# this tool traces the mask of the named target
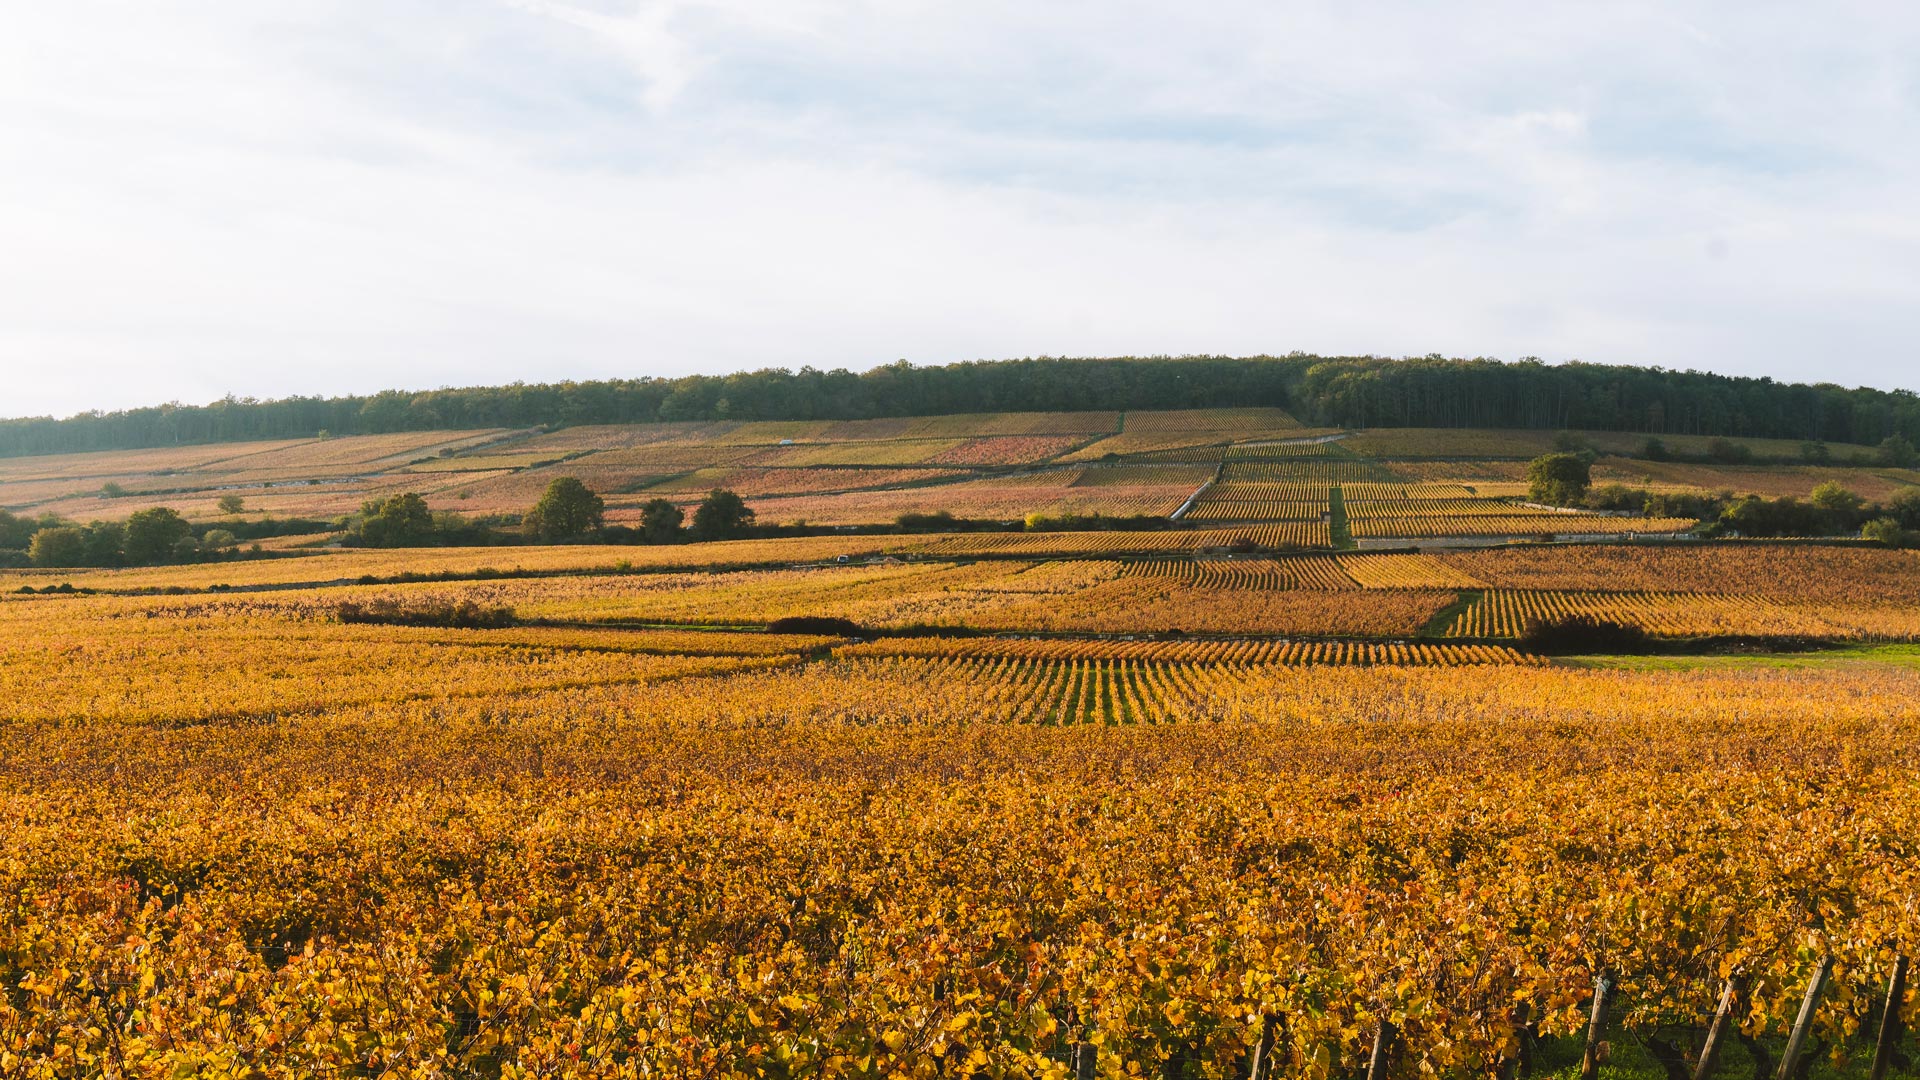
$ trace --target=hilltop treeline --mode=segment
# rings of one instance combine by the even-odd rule
[[[1321,361],[1287,358],[1298,374],[1287,385],[1296,410],[1330,424],[1351,427],[1436,427],[1570,429],[1816,440],[1873,444],[1896,434],[1912,440],[1920,429],[1920,397],[1907,390],[1848,389],[1831,384],[1795,384],[1693,371],[1574,363],[1552,366],[1536,361],[1459,360],[1434,357],[1411,359],[1349,358]]]
[[[204,406],[166,405],[71,417],[0,420],[0,456],[151,447],[191,443],[440,429],[700,420],[851,419],[1015,410],[1113,410],[1256,406],[1286,406],[1307,422],[1350,427],[1387,426],[1559,428],[1804,439],[1873,443],[1895,433],[1920,441],[1920,399],[1910,392],[1799,384],[1652,368],[1432,357],[1399,360],[1293,354],[1285,357],[1040,358],[917,367],[903,361],[862,372],[770,369],[736,374],[379,392],[368,396],[226,399]]]
[[[981,412],[1284,405],[1289,367],[1272,359],[1158,358],[1103,359],[1042,358],[917,367],[903,361],[864,372],[770,369],[726,375],[506,385],[324,398],[298,397],[265,401],[227,399],[204,406],[166,405],[61,419],[41,418],[0,421],[0,456],[159,446],[187,443],[439,429],[712,420],[857,419]]]

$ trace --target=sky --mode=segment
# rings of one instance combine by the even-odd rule
[[[59,0],[0,13],[0,416],[57,415],[162,402],[788,367],[850,367],[1041,355],[1322,353],[1572,358],[1889,387],[1920,387],[1920,5],[1894,3],[1344,3],[931,0]]]

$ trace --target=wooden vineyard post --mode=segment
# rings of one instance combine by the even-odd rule
[[[1610,973],[1604,971],[1596,978],[1593,1003],[1581,1066],[1581,1080],[1597,1080],[1600,1061],[1600,1048],[1611,997],[1615,988],[1613,979]]]
[[[1097,1047],[1087,1040],[1087,1025],[1081,1022],[1078,1009],[1070,1009],[1066,1018],[1068,1031],[1079,1030],[1071,1045],[1068,1064],[1074,1080],[1095,1080],[1097,1072]]]
[[[1901,1034],[1900,1008],[1904,998],[1908,963],[1907,956],[1896,956],[1889,980],[1887,995],[1870,1073],[1870,1080],[1884,1080],[1891,1066],[1893,1055]]]
[[[1095,1080],[1097,1073],[1097,1047],[1083,1040],[1075,1044],[1073,1052],[1073,1069],[1076,1080]]]
[[[1253,1054],[1248,1075],[1250,1080],[1270,1080],[1272,1072],[1272,1058],[1276,1047],[1278,1031],[1278,1020],[1273,1014],[1266,1014],[1263,1018],[1261,1035]]]
[[[1823,957],[1809,984],[1776,1074],[1776,1080],[1792,1080],[1800,1056],[1802,1052],[1817,1009],[1819,998],[1831,973],[1833,962],[1831,956]]]
[[[1383,1017],[1377,1027],[1367,1072],[1367,1080],[1386,1080],[1389,1055],[1393,1041],[1398,1033],[1394,1024]]]
[[[1708,1080],[1714,1070],[1731,1025],[1734,1011],[1745,994],[1745,977],[1735,976],[1727,981],[1724,990],[1702,1047],[1694,1074],[1694,1080]]]

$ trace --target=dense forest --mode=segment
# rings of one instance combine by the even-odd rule
[[[1340,426],[1563,428],[1830,440],[1871,444],[1896,433],[1920,442],[1920,400],[1913,392],[1800,384],[1655,368],[1431,357],[1400,360],[1294,354],[1283,357],[1038,358],[918,367],[902,361],[863,372],[769,369],[735,374],[380,392],[369,396],[226,399],[203,406],[172,404],[75,417],[0,419],[0,456],[151,447],[191,443],[417,430],[693,420],[844,419],[1018,410],[1159,409],[1265,405],[1287,407],[1306,422]]]
[[[1849,389],[1830,384],[1794,384],[1701,372],[1578,363],[1551,366],[1537,361],[1455,360],[1434,356],[1416,359],[1343,358],[1324,360],[1289,357],[1285,362],[1298,373],[1287,385],[1296,411],[1326,423],[1354,427],[1384,426],[1570,429],[1805,439],[1871,444],[1896,434],[1912,440],[1920,431],[1920,399],[1910,390]]]

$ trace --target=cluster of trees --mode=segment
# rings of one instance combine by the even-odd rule
[[[83,525],[50,515],[32,519],[0,511],[0,565],[30,565],[48,567],[120,567],[196,561],[231,554],[240,540],[231,529],[196,527],[171,508],[157,507],[134,512],[125,522],[95,522]]]
[[[1920,546],[1920,487],[1904,488],[1877,505],[1834,480],[1816,485],[1805,500],[1790,495],[1770,499],[1755,494],[1737,498],[1730,490],[1717,493],[1662,493],[1615,484],[1594,487],[1591,482],[1591,453],[1558,450],[1530,461],[1527,472],[1531,500],[1552,505],[1612,511],[1629,511],[1651,517],[1692,518],[1709,524],[1709,531],[1758,537],[1862,535],[1895,546]]]
[[[1282,357],[1033,358],[920,367],[902,361],[865,371],[773,368],[735,374],[381,392],[363,396],[224,399],[205,406],[173,404],[71,417],[0,420],[0,456],[136,448],[189,443],[413,430],[698,420],[847,419],[997,411],[1166,409],[1257,405],[1289,407],[1303,419],[1341,426],[1562,428],[1778,438],[1875,444],[1894,435],[1920,441],[1920,398],[1908,391],[1787,383],[1690,371],[1574,363],[1552,366],[1531,358],[1507,364],[1493,359],[1326,357],[1295,353]]]
[[[604,500],[574,477],[560,477],[551,482],[538,503],[522,519],[522,529],[529,538],[551,543],[599,539],[613,542],[674,543],[686,539],[705,541],[743,538],[754,533],[756,514],[736,492],[713,488],[696,508],[689,526],[684,510],[665,498],[656,498],[642,506],[639,528],[607,527],[604,522]]]
[[[693,521],[682,530],[686,518],[678,506],[664,500],[654,500],[639,508],[639,535],[648,544],[673,544],[684,537],[690,540],[737,540],[754,533],[756,516],[752,506],[725,488],[713,488],[693,510]]]
[[[678,505],[658,498],[644,506],[639,528],[605,525],[605,501],[573,476],[553,480],[537,504],[522,517],[519,532],[506,531],[493,519],[470,519],[449,511],[433,511],[419,493],[402,493],[366,501],[358,513],[332,527],[345,527],[341,542],[346,546],[379,547],[476,546],[523,541],[558,543],[589,541],[663,544],[690,540],[727,540],[756,535],[756,514],[737,493],[719,488],[708,493],[689,518]],[[95,522],[83,525],[50,515],[34,518],[0,511],[0,566],[113,567],[202,561],[233,556],[240,539],[235,530],[263,536],[322,527],[318,522],[255,523],[233,522],[225,526],[194,525],[171,508],[158,507],[137,511],[124,522]],[[236,514],[243,504],[223,499],[222,508]]]
[[[642,506],[639,530],[623,529],[608,529],[609,539],[632,540],[652,544],[674,543],[686,539],[701,541],[737,539],[753,535],[756,530],[756,513],[737,493],[724,489],[713,489],[696,507],[690,524],[681,508],[666,499],[655,499]]]
[[[348,519],[341,543],[347,546],[382,547],[476,546],[499,542],[490,522],[470,519],[449,511],[431,511],[421,494],[408,492],[370,500],[364,503],[359,513]]]
[[[1803,440],[1795,456],[1758,457],[1749,445],[1721,437],[1709,440],[1704,454],[1686,455],[1671,450],[1663,440],[1655,437],[1647,439],[1640,454],[1643,458],[1653,461],[1698,461],[1723,464],[1784,464],[1791,463],[1824,465],[1837,463],[1831,447],[1822,440]],[[1856,452],[1841,464],[1862,466],[1873,465],[1902,468],[1920,463],[1920,455],[1912,441],[1901,435],[1890,435],[1880,441],[1871,456]]]
[[[347,524],[343,545],[374,547],[468,546],[527,540],[538,543],[600,542],[666,544],[686,540],[724,540],[754,535],[756,514],[737,493],[723,489],[712,490],[695,509],[689,524],[683,509],[667,499],[655,499],[643,506],[639,528],[606,525],[604,499],[575,477],[559,477],[550,483],[537,503],[521,518],[517,535],[497,529],[491,520],[473,520],[449,511],[431,511],[419,493],[403,493],[368,501]]]

